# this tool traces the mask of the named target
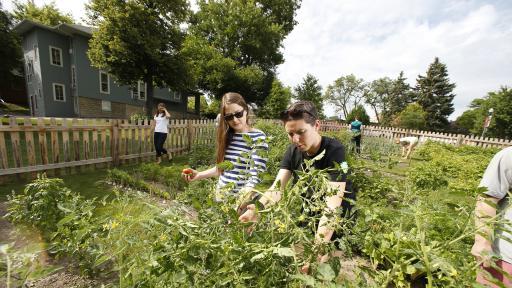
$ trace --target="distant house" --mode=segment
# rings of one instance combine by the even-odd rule
[[[22,46],[25,64],[25,79],[27,90],[28,100],[32,115],[36,116],[55,117],[112,118],[127,118],[136,113],[142,113],[146,98],[146,84],[140,81],[133,87],[118,85],[110,74],[92,67],[87,55],[88,43],[92,35],[92,28],[74,24],[62,24],[52,27],[28,20],[24,20],[13,28],[22,38]],[[187,94],[176,91],[155,87],[154,92],[155,103],[164,102],[174,118],[190,117],[187,113]]]

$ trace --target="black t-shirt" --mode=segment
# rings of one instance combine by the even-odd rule
[[[345,156],[345,148],[340,142],[335,139],[323,136],[321,142],[320,148],[316,154],[312,156],[308,156],[305,151],[304,153],[293,144],[289,146],[284,156],[280,166],[281,169],[286,169],[291,171],[293,176],[293,183],[295,184],[298,179],[298,175],[297,171],[303,171],[305,167],[304,159],[313,159],[325,150],[324,156],[320,159],[313,162],[313,168],[321,170],[329,168],[335,168],[334,163],[340,164],[346,161]],[[351,181],[347,179],[347,174],[337,170],[333,171],[328,171],[329,180],[333,182],[346,182],[345,188],[346,192],[342,198],[356,200],[355,193],[352,188]],[[341,210],[341,216],[350,218],[353,216],[351,212],[352,208],[350,201],[342,201]]]
[[[335,168],[334,163],[342,164],[345,160],[345,150],[343,145],[335,139],[323,136],[321,140],[320,148],[316,154],[312,156],[309,156],[300,150],[293,144],[289,146],[285,154],[281,163],[281,169],[286,169],[292,171],[294,184],[298,179],[297,171],[301,171],[305,169],[304,159],[310,160],[317,156],[325,150],[325,155],[320,159],[313,162],[313,167],[316,169],[321,170],[329,168]],[[329,171],[329,179],[333,182],[346,182],[346,177],[347,175],[339,171]]]

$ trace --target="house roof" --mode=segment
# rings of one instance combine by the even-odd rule
[[[68,36],[77,35],[81,35],[87,37],[91,37],[93,29],[94,28],[76,24],[68,24],[64,23],[51,27],[31,20],[25,19],[16,25],[13,29],[16,32],[21,35],[23,35],[31,31],[35,28],[39,28],[44,29],[61,34]]]

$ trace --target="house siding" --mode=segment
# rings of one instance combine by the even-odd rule
[[[30,104],[30,95],[38,95],[36,99],[38,108],[34,112],[36,116],[65,117],[84,117],[127,118],[136,113],[141,113],[146,103],[133,96],[128,86],[116,84],[114,76],[109,75],[109,93],[101,93],[100,88],[100,70],[92,66],[87,54],[89,47],[89,37],[75,34],[71,36],[64,35],[50,27],[46,29],[35,26],[23,35],[23,50],[26,59],[35,59],[33,45],[38,47],[37,60],[33,61],[34,72],[31,83],[26,83],[29,102]],[[169,89],[154,87],[154,103],[164,102],[172,115],[187,115],[187,95],[183,93],[180,102],[172,101]],[[50,46],[61,49],[62,55],[62,67],[50,64]],[[65,101],[54,101],[54,84],[64,85],[65,95]],[[111,111],[102,111],[101,100],[110,101],[111,105]],[[76,78],[76,86],[72,87],[72,66],[74,66]]]
[[[71,94],[70,87],[71,80],[70,71],[69,37],[49,31],[44,29],[36,28],[37,37],[39,49],[39,55],[41,71],[41,75],[44,75],[42,81],[42,91],[44,96],[45,106],[45,116],[50,117],[74,117],[75,115],[73,108],[73,98]],[[50,46],[61,49],[62,59],[62,67],[53,65],[50,62]],[[54,98],[53,83],[64,85],[65,97],[65,102],[55,101]]]

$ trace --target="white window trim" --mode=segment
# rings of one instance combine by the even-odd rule
[[[138,100],[145,101],[146,101],[147,97],[147,86],[145,82],[139,80],[137,84],[138,86],[137,96]],[[140,96],[141,86],[142,84],[144,88],[144,94],[145,96],[143,100]]]
[[[170,100],[174,102],[180,102],[182,101],[182,97],[181,92],[171,90],[169,87],[168,89],[170,96]],[[176,99],[175,97],[176,93],[179,94],[179,99]]]
[[[53,97],[54,101],[61,102],[66,102],[66,95],[65,86],[64,84],[56,83],[52,83]],[[62,86],[63,88],[63,100],[57,100],[55,91],[56,93],[55,87],[57,86]]]
[[[28,57],[26,65],[27,75],[27,83],[31,83],[32,81],[33,73],[33,63],[31,63],[31,59],[29,58]]]
[[[51,46],[49,46],[50,60],[50,64],[54,66],[61,67],[63,67],[63,58],[62,49],[57,47]],[[54,64],[53,61],[52,49],[55,49],[60,51],[60,65]]]
[[[102,111],[111,112],[112,110],[111,105],[111,101],[105,100],[101,100],[101,109]],[[109,103],[108,108],[110,109],[104,109],[104,103],[108,103],[107,102]]]
[[[103,71],[99,71],[99,79],[100,89],[100,93],[105,94],[110,94],[110,76],[107,72]],[[103,91],[102,88],[102,74],[106,74],[107,76],[107,91]]]

